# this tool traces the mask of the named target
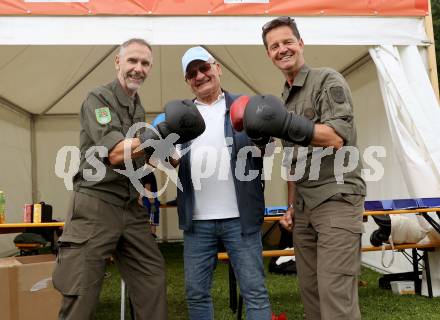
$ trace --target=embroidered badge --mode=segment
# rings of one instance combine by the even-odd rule
[[[330,90],[331,95],[333,99],[336,103],[344,103],[346,100],[345,94],[343,89],[341,86],[337,86],[335,87],[331,87]]]
[[[103,107],[101,108],[95,109],[95,113],[98,123],[104,125],[109,123],[110,121],[111,123],[111,115],[110,111],[108,107]]]

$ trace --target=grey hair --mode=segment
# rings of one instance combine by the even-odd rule
[[[145,40],[140,38],[131,38],[120,45],[118,55],[123,55],[124,49],[130,45],[134,43],[135,43],[146,46],[152,53],[152,48],[150,44]]]

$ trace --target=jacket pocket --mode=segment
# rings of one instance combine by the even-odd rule
[[[346,230],[354,234],[362,234],[363,232],[363,228],[362,221],[357,219],[354,217],[346,216],[348,217],[331,217],[330,219],[331,227]]]
[[[361,249],[361,235],[363,231],[363,227],[362,223],[357,216],[341,216],[337,217],[330,217],[330,233],[332,241],[331,244],[332,247],[331,254],[325,258],[329,262],[327,272],[343,275],[350,276],[358,275],[360,273]]]

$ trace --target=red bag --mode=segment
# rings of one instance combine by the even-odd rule
[[[272,319],[270,320],[288,320],[287,317],[284,312],[282,313],[280,313],[277,317],[273,312],[272,315]]]

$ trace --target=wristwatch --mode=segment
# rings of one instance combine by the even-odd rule
[[[287,209],[291,209],[290,208],[294,209],[294,207],[293,203],[289,203],[287,207]]]

